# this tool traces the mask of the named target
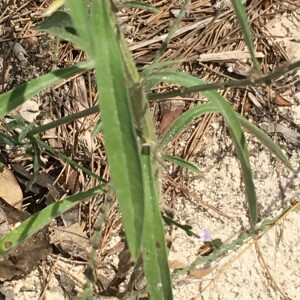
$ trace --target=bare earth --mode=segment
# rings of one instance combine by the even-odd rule
[[[257,247],[253,242],[243,246],[240,251],[232,253],[223,258],[209,274],[199,279],[186,278],[175,283],[174,288],[175,299],[220,299],[224,300],[239,299],[260,299],[264,300],[275,299],[300,299],[300,271],[299,267],[300,243],[300,222],[299,213],[293,212],[280,225],[276,226],[257,242]],[[204,171],[201,179],[193,181],[191,185],[192,189],[215,206],[233,218],[227,219],[212,212],[210,214],[199,211],[197,203],[186,202],[185,208],[178,200],[177,213],[178,219],[191,225],[195,231],[205,228],[211,232],[213,238],[221,238],[224,242],[241,231],[243,226],[248,227],[244,204],[245,198],[241,186],[239,166],[233,152],[228,149],[231,142],[222,132],[217,119],[210,130],[209,138],[201,146],[200,152],[201,156],[196,159]],[[290,151],[293,167],[297,170],[296,174],[292,174],[280,163],[275,160],[265,148],[248,135],[250,142],[249,148],[261,214],[265,217],[273,214],[292,199],[299,199],[300,193],[300,161],[299,145]],[[287,37],[278,40],[286,50],[291,61],[300,60],[300,44],[290,39],[299,36],[300,29],[299,14],[297,19],[290,15],[285,15],[275,21],[273,27],[269,28],[273,35]],[[174,243],[170,255],[170,259],[176,265],[192,263],[195,258],[197,250],[201,244],[197,239],[192,240],[179,230],[174,235]],[[288,97],[294,105],[290,108],[282,108],[282,112],[290,117],[296,124],[300,125],[300,92]]]

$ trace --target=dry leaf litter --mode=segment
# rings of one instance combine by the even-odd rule
[[[215,115],[209,115],[191,125],[167,151],[182,156],[197,164],[204,172],[198,177],[171,167],[165,174],[164,198],[178,222],[191,225],[196,233],[206,228],[214,238],[220,238],[225,241],[235,236],[248,226],[241,174],[231,141],[222,119]],[[239,251],[225,255],[220,261],[173,281],[175,299],[296,299],[300,291],[299,272],[299,217],[293,212],[282,224],[275,227],[256,243],[245,244]],[[233,11],[226,1],[199,0],[191,3],[180,27],[175,32],[169,46],[162,56],[162,60],[183,59],[187,61],[179,68],[210,82],[214,82],[232,78],[236,79],[251,75],[252,70],[247,52]],[[44,261],[39,268],[23,279],[8,281],[1,284],[1,292],[8,299],[74,299],[85,283],[84,274],[86,253],[80,249],[93,232],[93,225],[101,210],[103,198],[91,199],[66,216],[50,225],[51,240],[59,250]],[[34,26],[41,20],[40,13],[51,1],[3,1],[0,6],[1,58],[2,73],[1,88],[2,92],[49,71],[55,66],[64,67],[86,58],[85,54],[63,41],[56,56],[55,40],[47,35],[35,31]],[[282,77],[270,86],[252,88],[230,89],[222,92],[237,111],[241,112],[254,123],[260,126],[276,139],[297,171],[299,164],[299,145],[300,101],[298,72]],[[257,57],[261,58],[264,73],[268,73],[286,61],[290,62],[299,59],[299,42],[300,16],[297,1],[284,5],[279,1],[266,1],[255,0],[246,2],[256,45]],[[299,176],[290,172],[250,135],[246,134],[249,144],[250,157],[260,206],[261,218],[274,216],[285,205],[299,196]],[[121,26],[140,69],[151,62],[165,37],[181,6],[181,1],[154,1],[149,1],[159,9],[159,13],[155,14],[139,10],[123,10],[118,13]],[[89,72],[42,93],[16,110],[25,119],[31,123],[34,119],[43,124],[94,105],[98,99],[93,72]],[[93,139],[91,133],[98,119],[93,116],[84,120],[80,120],[45,133],[44,138],[52,146],[105,178],[109,178],[101,133]],[[114,289],[113,279],[123,277],[125,283],[128,278],[125,266],[128,259],[120,233],[121,227],[116,205],[112,204],[99,251],[97,264],[98,292],[104,287]],[[47,193],[46,204],[93,185],[93,180],[44,153],[44,176],[26,196],[33,201]],[[173,228],[169,233],[168,239],[171,245],[169,261],[171,268],[181,268],[193,262],[199,254],[200,240],[189,237],[179,229]],[[182,111],[205,100],[198,95],[192,95],[167,102],[169,109],[164,109],[163,104],[153,104],[153,113],[157,121],[158,131],[161,135],[170,124]],[[17,175],[25,181],[30,179],[32,161],[25,151],[5,148],[3,152],[10,163],[14,163]],[[275,96],[284,98],[290,105],[274,105]],[[5,124],[11,120],[7,117],[1,127],[4,132],[11,132]],[[162,91],[175,86],[156,86],[155,91]],[[74,238],[74,229],[80,232],[80,237]],[[53,234],[65,229],[66,235]],[[74,249],[68,250],[70,244],[79,245]],[[233,56],[241,60],[228,61]],[[121,283],[120,290],[124,291],[125,285]]]

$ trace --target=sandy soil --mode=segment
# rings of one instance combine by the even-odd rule
[[[224,300],[237,299],[300,299],[300,273],[299,269],[300,239],[299,233],[300,227],[300,215],[294,212],[279,225],[275,227],[256,243],[249,243],[236,252],[230,253],[214,266],[214,270],[208,270],[208,274],[200,279],[193,279],[188,277],[174,284],[174,291],[175,299],[220,299]],[[239,166],[231,148],[231,142],[222,132],[220,120],[216,120],[209,132],[210,138],[205,140],[201,147],[197,161],[204,171],[201,179],[193,181],[190,185],[194,191],[204,199],[231,217],[227,219],[212,212],[204,212],[199,209],[197,204],[181,199],[176,208],[178,218],[193,226],[193,230],[208,229],[213,238],[220,238],[225,241],[241,231],[244,226],[248,228],[245,210],[245,200],[240,179]],[[292,199],[299,199],[300,191],[299,158],[300,160],[299,146],[288,152],[293,166],[297,171],[295,175],[290,172],[270,154],[267,150],[248,135],[250,141],[249,148],[259,203],[261,216],[266,217],[275,214]],[[300,60],[300,43],[291,40],[299,35],[300,29],[299,14],[298,19],[290,15],[285,15],[275,21],[273,26],[269,28],[273,35],[284,37],[277,40],[285,48],[291,61]],[[201,244],[197,239],[192,240],[179,230],[174,235],[174,242],[170,256],[170,260],[176,265],[187,265],[195,259],[197,251]],[[296,124],[300,125],[300,94],[296,93],[289,98],[294,105],[289,108],[282,108],[281,112],[289,116]]]

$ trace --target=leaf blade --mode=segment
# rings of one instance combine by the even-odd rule
[[[144,191],[142,175],[142,170],[135,129],[134,128],[131,103],[125,81],[126,76],[120,50],[112,21],[110,4],[108,0],[94,0],[92,10],[92,33],[97,37],[94,41],[95,46],[94,53],[97,83],[99,89],[103,131],[105,140],[105,147],[111,171],[111,179],[118,201],[128,243],[134,262],[137,258],[141,247],[144,209]]]
[[[22,84],[14,89],[0,95],[0,118],[4,116],[8,113],[13,109],[20,105],[25,101],[29,99],[37,94],[44,89],[48,88],[63,81],[69,77],[80,72],[87,70],[93,67],[93,61],[85,61],[87,62],[82,62],[70,67],[53,71],[49,73]]]
[[[231,0],[234,9],[244,37],[245,42],[249,50],[251,57],[253,63],[258,73],[260,71],[260,67],[257,59],[255,53],[254,45],[252,36],[249,24],[247,20],[248,19],[245,7],[242,3],[241,0]]]
[[[33,215],[24,221],[17,227],[11,231],[6,235],[0,239],[0,257],[4,255],[24,241],[28,237],[32,235],[41,229],[48,224],[55,218],[85,199],[94,195],[102,191],[102,186],[98,186],[88,190],[69,197],[61,201],[56,202],[48,206],[41,211]]]
[[[264,145],[279,159],[291,170],[293,171],[293,167],[280,148],[268,135],[256,126],[252,124],[246,119],[239,114],[237,112],[237,115],[240,120],[243,127],[249,132],[253,135]]]
[[[201,174],[202,172],[195,164],[185,160],[180,157],[171,155],[163,154],[162,157],[166,160],[170,162],[183,168],[185,168],[197,174]]]
[[[190,109],[185,112],[179,117],[175,120],[167,131],[163,136],[160,142],[160,145],[161,149],[165,149],[170,142],[181,132],[185,129],[186,126],[196,118],[198,118],[203,115],[207,113],[213,112],[217,112],[215,105],[212,103],[205,103]]]
[[[69,41],[77,45],[80,45],[84,42],[77,36],[71,17],[68,12],[62,11],[55,11],[53,14],[39,24],[37,28],[39,31],[43,31],[51,34],[58,37],[63,40]]]
[[[92,55],[93,47],[93,40],[90,36],[90,21],[88,8],[87,1],[85,0],[66,0],[66,6],[70,9],[70,13],[77,32],[80,39],[80,47],[84,49],[85,51],[91,55]]]
[[[169,267],[168,264],[164,230],[161,213],[159,207],[159,194],[157,189],[156,180],[153,175],[151,151],[149,145],[144,145],[143,147],[142,154],[145,200],[144,228],[143,235],[143,255],[145,274],[147,279],[147,283],[151,298],[152,299],[172,299],[172,290]]]
[[[257,215],[257,202],[256,193],[252,176],[252,172],[250,166],[248,150],[244,134],[242,130],[240,122],[236,115],[234,111],[224,97],[219,94],[216,90],[211,90],[209,91],[202,91],[201,94],[211,101],[214,105],[216,110],[217,111],[222,114],[229,129],[229,131],[235,145],[235,147],[241,166],[244,181],[245,185],[245,193],[248,204],[250,216],[250,222],[253,226],[256,224],[258,216]],[[164,80],[172,80],[172,82],[176,83],[176,76],[177,78],[177,82],[186,87],[190,87],[205,84],[202,80],[186,73],[172,72],[172,76]]]

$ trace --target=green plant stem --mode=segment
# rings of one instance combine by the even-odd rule
[[[298,212],[300,211],[300,203],[299,201],[294,204],[284,207],[278,215],[271,219],[265,219],[260,225],[253,229],[244,230],[239,234],[237,238],[232,241],[227,243],[225,241],[220,247],[220,248],[212,252],[210,255],[198,257],[192,264],[178,271],[173,273],[173,278],[187,274],[201,264],[206,263],[211,263],[216,261],[222,257],[230,251],[234,251],[238,249],[246,243],[251,239],[256,238],[260,238],[267,232],[285,218],[293,211]]]
[[[183,4],[179,14],[175,20],[169,31],[167,36],[165,40],[162,44],[160,48],[156,53],[155,57],[152,63],[152,65],[155,65],[159,60],[161,56],[165,51],[167,48],[169,43],[173,36],[175,32],[182,20],[184,16],[187,9],[188,4],[192,1],[190,0],[185,0]]]
[[[182,88],[178,90],[162,93],[152,93],[148,94],[148,100],[159,100],[163,101],[171,98],[181,96],[192,93],[210,90],[219,89],[233,88],[256,84],[257,85],[265,84],[270,84],[274,80],[287,73],[300,68],[300,60],[291,64],[277,68],[276,70],[269,74],[255,79],[248,78],[240,80],[233,80],[229,81],[210,84],[198,85],[192,87],[186,88]],[[37,134],[43,132],[61,125],[66,124],[80,118],[85,117],[98,112],[99,110],[98,104],[83,111],[67,116],[55,121],[51,122],[47,124],[36,127],[29,131],[29,135]]]
[[[241,1],[242,0],[231,0],[232,5],[235,11],[236,16],[241,28],[242,33],[244,37],[244,40],[247,46],[251,56],[253,64],[254,64],[257,74],[259,74],[260,70],[260,66],[255,54],[253,39],[250,28],[250,23],[248,22],[248,18],[244,3],[243,5]]]
[[[186,88],[181,88],[177,90],[168,92],[160,93],[152,93],[148,94],[148,99],[151,100],[166,100],[166,99],[184,95],[192,93],[210,90],[215,90],[220,89],[241,87],[243,86],[252,85],[271,84],[274,80],[287,73],[294,70],[300,68],[300,61],[298,61],[278,68],[270,74],[261,77],[255,78],[248,78],[240,80],[233,80],[225,82],[221,82],[210,84],[196,85],[192,87]]]
[[[33,135],[41,133],[48,130],[71,122],[81,118],[86,117],[92,114],[99,112],[99,106],[95,106],[82,111],[81,111],[65,117],[59,119],[49,123],[35,127],[31,130],[29,131],[27,135]]]
[[[50,146],[44,142],[38,139],[36,139],[37,144],[42,147],[46,149],[46,150],[59,158],[64,161],[70,164],[73,168],[82,170],[82,171],[88,175],[97,179],[103,183],[108,183],[108,182],[99,176],[94,173],[90,170],[81,165],[80,165],[74,161],[58,151]]]
[[[35,214],[28,218],[24,221],[17,227],[4,236],[0,240],[0,257],[4,256],[7,253],[21,243],[28,237],[32,235],[37,232],[45,226],[49,224],[52,220],[87,198],[91,197],[103,192],[104,190],[103,185],[99,185],[95,187],[85,191],[66,198],[62,200],[49,205],[41,211]]]
[[[99,216],[97,221],[95,222],[94,229],[93,237],[91,239],[92,244],[92,248],[90,253],[90,257],[88,261],[88,265],[86,270],[85,273],[86,281],[83,292],[82,293],[80,299],[93,299],[93,284],[96,284],[96,280],[95,275],[94,273],[97,268],[97,251],[99,248],[101,242],[103,225],[107,219],[108,218],[108,214],[113,202],[106,199],[105,203],[104,201],[103,213]]]

